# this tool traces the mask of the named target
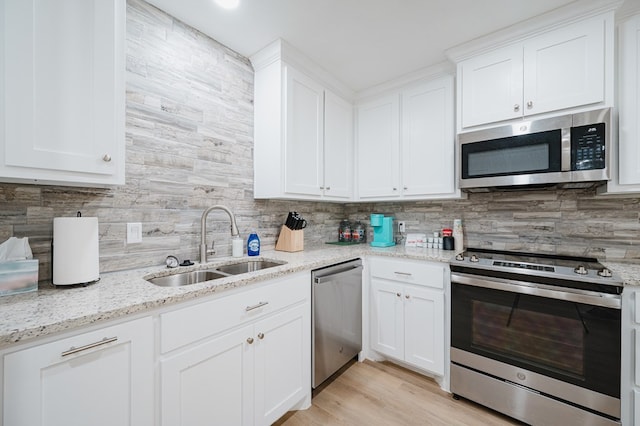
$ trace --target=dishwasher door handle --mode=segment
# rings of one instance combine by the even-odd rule
[[[347,274],[355,272],[360,272],[364,268],[360,265],[356,266],[352,266],[345,269],[341,270],[322,276],[316,276],[314,280],[315,284],[320,284],[333,281],[335,280],[335,277],[343,274]]]

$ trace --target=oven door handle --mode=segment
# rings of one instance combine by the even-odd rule
[[[542,284],[491,277],[479,277],[475,275],[460,273],[451,273],[451,283],[492,289],[535,296],[545,297],[560,300],[617,309],[621,309],[621,299],[619,295],[609,294],[577,289],[567,288],[558,289],[558,288]]]

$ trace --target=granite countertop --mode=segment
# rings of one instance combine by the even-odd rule
[[[259,258],[237,258],[227,257],[215,259],[205,265],[196,264],[190,267],[180,267],[181,271],[211,268],[244,260],[266,259],[287,262],[283,265],[258,271],[222,278],[212,281],[179,287],[160,287],[146,281],[143,277],[169,275],[178,271],[161,266],[101,274],[100,281],[85,287],[77,286],[59,288],[41,283],[38,291],[29,293],[0,297],[0,309],[2,316],[0,327],[0,350],[13,344],[88,325],[105,320],[121,318],[126,315],[141,313],[157,308],[210,295],[282,276],[286,274],[313,269],[368,255],[392,256],[410,259],[448,262],[454,252],[398,246],[386,248],[375,248],[368,245],[347,246],[317,247],[294,253],[275,251],[264,251]]]
[[[235,258],[229,257],[219,258],[204,265],[197,264],[190,267],[181,267],[180,271],[211,268],[244,260],[266,259],[287,262],[283,265],[254,272],[222,278],[212,281],[179,287],[160,287],[147,282],[144,277],[169,275],[178,271],[161,266],[101,274],[100,281],[85,287],[79,286],[56,288],[51,285],[42,284],[37,292],[0,297],[0,308],[2,315],[0,326],[0,350],[16,343],[88,325],[105,320],[121,318],[126,315],[142,313],[157,308],[210,295],[280,277],[286,274],[318,268],[363,256],[388,256],[409,259],[448,262],[455,252],[421,248],[407,248],[400,246],[377,248],[366,245],[347,246],[321,246],[294,253],[275,251],[264,251],[259,258]],[[640,285],[640,264],[602,262],[623,279],[625,285]]]

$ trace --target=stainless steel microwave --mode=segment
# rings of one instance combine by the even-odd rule
[[[476,191],[487,191],[493,188],[531,186],[535,187],[559,184],[568,187],[586,187],[609,180],[609,157],[612,131],[611,120],[611,108],[606,108],[550,118],[519,122],[493,128],[458,134],[459,172],[459,185],[461,189],[471,192]]]

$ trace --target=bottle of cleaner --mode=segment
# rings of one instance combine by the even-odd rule
[[[259,256],[260,252],[260,240],[258,236],[255,232],[252,232],[249,236],[247,242],[247,252],[248,256]]]

